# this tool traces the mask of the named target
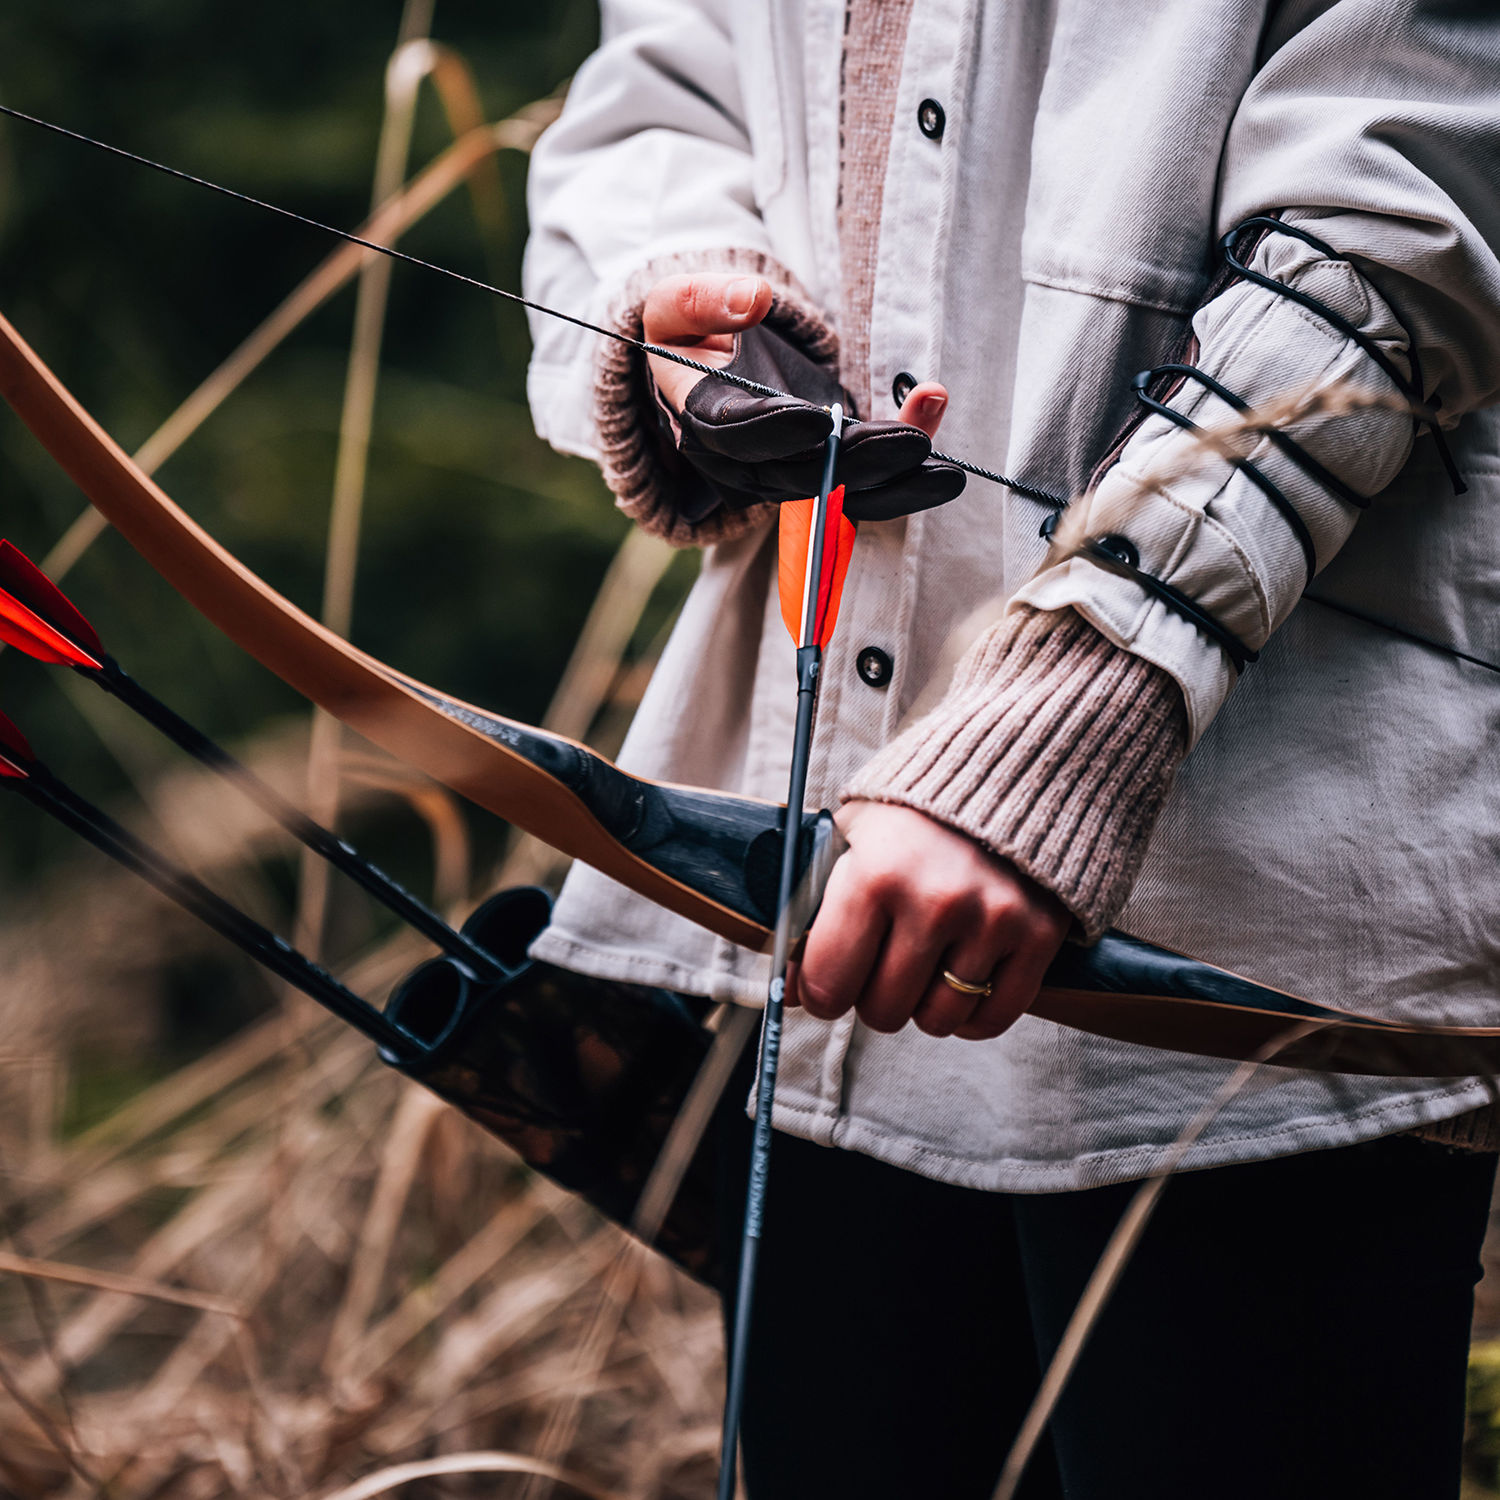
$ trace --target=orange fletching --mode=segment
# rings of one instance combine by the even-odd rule
[[[778,582],[782,617],[795,644],[800,639],[804,591],[815,499],[784,502],[779,511]],[[834,631],[857,528],[843,513],[844,486],[839,485],[830,493],[827,528],[818,593],[815,642],[826,647]]]

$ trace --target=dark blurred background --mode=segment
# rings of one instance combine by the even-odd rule
[[[365,509],[353,639],[379,656],[474,701],[533,720],[542,710],[624,527],[591,465],[554,454],[535,438],[523,397],[529,342],[522,311],[409,267],[394,271]],[[197,0],[20,0],[0,9],[0,101],[336,225],[355,227],[368,211],[386,68],[403,16],[401,0],[274,0],[234,7]],[[126,449],[133,449],[335,244],[307,229],[14,122],[0,120],[0,308]],[[159,472],[166,491],[240,556],[303,607],[317,613],[354,294],[350,287],[321,309]],[[117,538],[105,534],[68,577],[67,587],[123,661],[163,696],[233,743],[304,710],[294,695],[200,621]],[[437,0],[430,34],[468,60],[490,121],[557,90],[597,40],[597,14],[589,0],[477,5]],[[120,763],[42,669],[10,652],[0,658],[0,701],[52,765],[104,801],[127,785]],[[482,245],[467,193],[458,190],[401,241],[414,254],[517,288],[524,237],[524,154],[498,156],[508,225],[499,246]],[[39,559],[79,513],[79,495],[7,410],[0,412],[0,532]],[[0,894],[60,855],[68,838],[20,806],[0,803]],[[423,91],[408,170],[417,170],[452,138],[430,88]],[[137,778],[172,753],[146,738],[133,745]],[[492,819],[471,818],[481,850],[500,840]],[[402,839],[395,828],[369,831],[376,842]],[[660,628],[661,605],[642,630]]]

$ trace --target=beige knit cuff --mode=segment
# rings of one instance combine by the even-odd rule
[[[1015,609],[978,640],[959,664],[952,686],[938,707],[899,735],[858,774],[844,796],[909,806],[971,836],[1050,890],[1072,911],[1090,942],[1103,933],[1128,896],[1186,743],[1186,719],[1181,690],[1167,673],[1115,645],[1075,612]]]
[[[722,507],[698,522],[687,522],[678,511],[672,452],[660,433],[657,403],[641,354],[613,340],[600,340],[594,411],[603,475],[621,510],[646,530],[677,546],[706,545],[735,538],[765,522],[777,509],[768,503],[737,511]],[[769,255],[748,249],[723,248],[676,254],[653,260],[630,278],[612,310],[609,325],[636,339],[643,337],[643,306],[650,289],[665,276],[687,272],[740,271],[768,279],[775,293],[765,324],[798,345],[810,359],[837,369],[838,340],[792,273]]]
[[[1406,1133],[1426,1141],[1445,1146],[1453,1150],[1474,1153],[1488,1153],[1500,1151],[1500,1109],[1491,1103],[1468,1113],[1445,1120],[1417,1127]]]

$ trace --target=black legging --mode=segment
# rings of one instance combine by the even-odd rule
[[[1364,1145],[1187,1174],[1171,1182],[1080,1363],[1021,1493],[1030,1500],[1447,1500],[1458,1495],[1468,1329],[1496,1157],[1459,1154],[1403,1136]],[[1007,1450],[1051,1352],[1134,1185],[1043,1195],[990,1194],[938,1184],[859,1155],[776,1135],[743,1435],[750,1500],[989,1500]],[[721,1112],[725,1230],[738,1232],[749,1126],[733,1106]]]

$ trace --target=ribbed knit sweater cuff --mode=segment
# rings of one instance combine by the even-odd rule
[[[1427,1141],[1446,1146],[1454,1150],[1475,1153],[1488,1153],[1500,1151],[1500,1110],[1494,1105],[1485,1105],[1477,1110],[1442,1121],[1418,1127],[1407,1133]]]
[[[643,355],[613,340],[601,340],[595,391],[594,414],[602,473],[621,510],[646,530],[677,546],[706,545],[734,538],[768,521],[777,509],[771,504],[736,510],[721,507],[696,522],[685,519],[676,505],[680,459],[661,428],[661,418]],[[643,307],[651,288],[666,275],[697,272],[739,272],[764,277],[773,287],[774,299],[765,324],[798,345],[811,359],[835,368],[838,356],[838,340],[790,271],[766,254],[748,249],[727,247],[655,258],[630,278],[610,313],[609,325],[636,339],[643,337]]]
[[[1073,912],[1089,941],[1103,934],[1128,896],[1165,797],[1186,747],[1186,718],[1180,689],[1165,672],[1115,645],[1075,612],[1015,609],[977,641],[959,664],[952,686],[936,709],[900,734],[859,773],[844,796],[910,806],[974,838],[1053,892]]]

